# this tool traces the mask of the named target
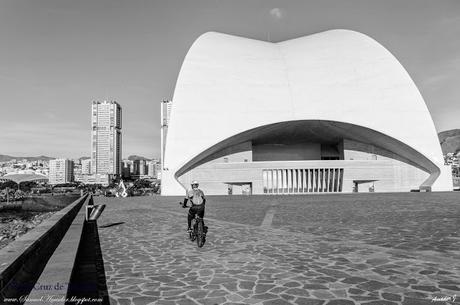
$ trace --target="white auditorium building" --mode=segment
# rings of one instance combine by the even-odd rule
[[[205,194],[295,194],[371,192],[449,191],[453,188],[450,166],[445,166],[435,126],[422,96],[406,70],[388,50],[370,37],[351,30],[332,30],[295,39],[274,43],[211,32],[202,35],[195,41],[185,58],[178,77],[163,143],[162,195],[184,195],[192,180],[198,180]]]

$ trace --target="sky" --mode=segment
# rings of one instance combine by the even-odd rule
[[[248,0],[49,0],[0,0],[0,154],[19,156],[46,156],[74,158],[90,155],[90,107],[93,100],[116,100],[123,107],[123,158],[134,154],[152,158],[160,156],[160,101],[172,99],[177,76],[186,53],[196,38],[210,30],[262,40],[276,42],[337,28],[355,30],[371,36],[393,53],[406,69],[418,87],[431,113],[438,132],[460,127],[460,1],[456,0]]]

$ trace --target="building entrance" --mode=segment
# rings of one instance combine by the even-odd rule
[[[240,182],[236,183],[228,183],[228,195],[251,195],[252,193],[252,183],[250,182],[244,182],[238,183]]]

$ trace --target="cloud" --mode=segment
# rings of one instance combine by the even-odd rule
[[[283,18],[283,11],[279,8],[274,8],[270,10],[270,14],[273,18],[278,20],[282,18]]]

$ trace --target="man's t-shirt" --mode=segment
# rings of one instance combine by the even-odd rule
[[[187,191],[187,196],[190,201],[195,205],[199,205],[203,204],[204,200],[204,194],[202,190],[198,189],[191,189]]]

